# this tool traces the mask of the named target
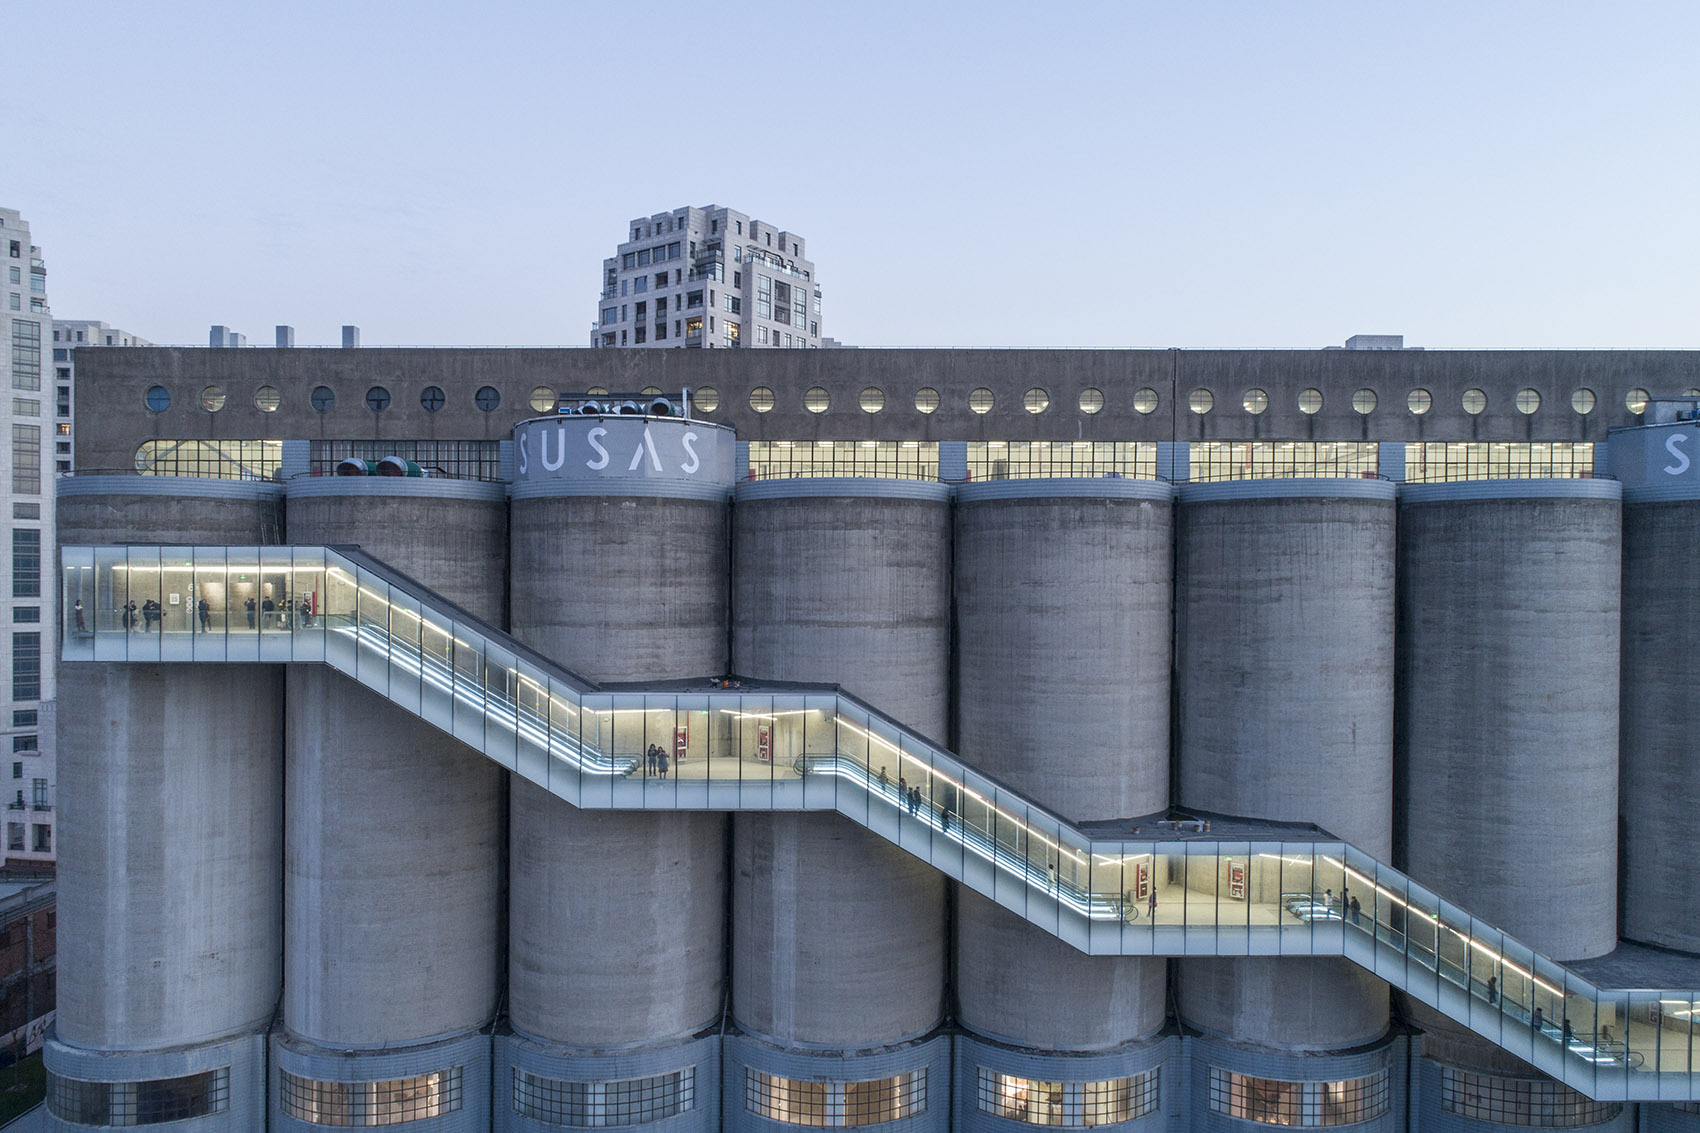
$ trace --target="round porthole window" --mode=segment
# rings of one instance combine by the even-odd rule
[[[1595,409],[1597,402],[1596,396],[1592,390],[1585,388],[1579,388],[1573,392],[1571,399],[1572,408],[1578,415],[1587,415]]]
[[[1479,415],[1485,410],[1487,402],[1485,393],[1481,389],[1472,388],[1465,391],[1461,400],[1462,407],[1467,414],[1474,415]]]
[[[1352,399],[1352,409],[1359,414],[1366,416],[1374,412],[1378,404],[1378,397],[1372,389],[1362,388],[1354,392]]]
[[[254,404],[259,411],[266,413],[274,412],[278,409],[281,399],[279,391],[274,387],[267,385],[259,388],[255,393]]]
[[[331,411],[335,404],[335,394],[330,388],[323,386],[318,386],[310,393],[310,405],[317,411],[322,413]]]
[[[1135,410],[1142,415],[1149,415],[1157,409],[1159,402],[1158,396],[1155,390],[1148,387],[1139,389],[1134,395],[1132,403]]]
[[[1090,415],[1098,413],[1104,408],[1105,400],[1103,393],[1095,388],[1089,388],[1079,393],[1078,406],[1081,413]]]
[[[392,396],[386,388],[379,386],[373,386],[368,389],[365,400],[369,409],[375,412],[380,412],[388,408]]]
[[[1249,414],[1260,415],[1268,409],[1269,400],[1266,391],[1256,388],[1245,391],[1242,400],[1243,409]]]
[[[717,390],[713,387],[704,386],[697,389],[693,392],[691,400],[693,406],[696,410],[707,413],[716,411],[720,403],[720,397]]]
[[[806,391],[803,399],[806,410],[815,414],[825,413],[830,407],[830,396],[824,388],[816,386]]]
[[[980,387],[973,390],[969,397],[969,408],[976,414],[983,415],[991,411],[995,404],[995,396],[989,388]]]
[[[876,387],[867,387],[861,391],[859,403],[862,410],[867,413],[879,413],[883,408],[885,399],[882,391]]]
[[[1630,413],[1639,416],[1644,412],[1649,399],[1649,394],[1645,389],[1635,388],[1628,391],[1625,400],[1626,407]]]
[[[1192,391],[1188,397],[1188,409],[1196,415],[1203,415],[1208,413],[1214,408],[1214,395],[1207,389],[1200,388]]]
[[[767,387],[757,387],[751,390],[749,397],[749,406],[754,412],[763,413],[771,411],[775,404],[775,398],[774,391]]]
[[[201,408],[208,412],[216,412],[222,409],[227,398],[221,387],[214,385],[206,387],[201,393],[200,402]]]
[[[442,409],[446,403],[446,397],[444,392],[440,387],[428,386],[421,393],[420,399],[422,408],[428,412],[434,413]]]
[[[1414,415],[1424,415],[1432,408],[1433,398],[1429,391],[1418,388],[1410,391],[1407,398],[1407,405],[1410,412]]]
[[[555,409],[557,397],[556,391],[549,387],[541,385],[533,388],[530,395],[530,405],[533,411],[539,413],[551,412]]]
[[[1541,397],[1538,391],[1531,388],[1523,388],[1516,394],[1514,403],[1517,410],[1525,415],[1532,415],[1538,410],[1541,404]]]
[[[1298,394],[1298,406],[1300,411],[1308,415],[1314,415],[1322,409],[1324,401],[1321,391],[1314,388],[1307,388]]]
[[[474,403],[480,411],[491,412],[498,408],[501,402],[500,392],[494,387],[488,385],[479,388],[474,395]]]
[[[171,402],[171,395],[165,387],[158,385],[154,385],[148,389],[145,395],[145,404],[148,410],[155,412],[162,412],[168,408]]]
[[[924,414],[931,414],[939,408],[941,403],[941,396],[937,390],[929,387],[924,387],[916,392],[914,401],[916,410]]]
[[[1038,387],[1034,387],[1026,391],[1023,398],[1023,407],[1029,414],[1037,415],[1046,411],[1050,402],[1048,392]]]

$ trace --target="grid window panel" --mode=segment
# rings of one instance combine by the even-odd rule
[[[1212,1067],[1209,1080],[1210,1110],[1239,1119],[1273,1125],[1323,1127],[1349,1125],[1371,1120],[1386,1113],[1390,1104],[1390,1084],[1387,1070],[1365,1077],[1334,1081],[1291,1081],[1260,1078]]]
[[[1216,482],[1247,479],[1297,478],[1374,478],[1378,473],[1378,445],[1374,442],[1201,442],[1190,446],[1190,479],[1195,482]]]
[[[1623,1108],[1620,1104],[1594,1101],[1556,1081],[1512,1078],[1471,1073],[1443,1067],[1441,1104],[1445,1111],[1469,1118],[1505,1124],[1549,1128],[1561,1128],[1593,1125],[1616,1119]]]
[[[972,481],[1035,478],[1123,478],[1156,479],[1156,445],[1148,442],[970,442],[967,447],[968,476]]]
[[[372,1127],[402,1124],[458,1112],[462,1106],[462,1070],[461,1066],[404,1079],[346,1082],[325,1081],[301,1077],[280,1069],[282,1107],[286,1115],[314,1124],[335,1127]]]
[[[848,1127],[872,1125],[924,1114],[927,1102],[927,1072],[925,1068],[881,1079],[849,1082],[790,1079],[746,1068],[745,1109],[772,1121],[809,1127]]]
[[[1410,443],[1406,445],[1406,482],[1429,483],[1492,479],[1547,478],[1588,478],[1594,475],[1594,444],[1577,442],[1471,442],[1435,443]]]
[[[268,481],[277,478],[282,462],[282,442],[278,440],[159,440],[144,442],[137,450],[135,460],[136,471],[144,475]]]
[[[1031,1125],[1065,1127],[1094,1127],[1132,1120],[1156,1111],[1159,1104],[1159,1072],[1155,1069],[1118,1079],[1078,1082],[1046,1082],[1018,1077],[982,1067],[978,1068],[977,1095],[978,1109],[998,1117]]]
[[[12,484],[14,492],[25,494],[41,494],[41,431],[40,426],[12,424]]]
[[[160,1124],[226,1112],[229,1104],[229,1072],[227,1067],[175,1078],[129,1082],[97,1082],[63,1077],[48,1070],[46,1100],[48,1111],[61,1120],[79,1124],[129,1126]]]
[[[644,1078],[609,1081],[571,1081],[540,1076],[515,1068],[513,1079],[513,1109],[521,1116],[549,1124],[575,1128],[627,1126],[653,1122],[678,1115],[694,1108],[695,1066]]]
[[[31,320],[14,319],[12,325],[12,388],[20,390],[39,390],[41,386],[41,344],[40,323]]]
[[[41,533],[39,529],[17,528],[12,531],[13,553],[13,598],[41,597]]]
[[[40,699],[41,689],[41,636],[39,632],[14,632],[12,636],[12,699],[23,701]]]
[[[749,448],[749,477],[753,480],[820,477],[887,478],[937,481],[938,477],[938,442],[860,442],[854,441],[820,442],[809,441],[787,442],[751,441]]]
[[[310,447],[311,475],[332,475],[340,461],[351,458],[375,462],[392,455],[412,461],[435,475],[456,479],[495,481],[500,479],[500,442],[475,440],[469,441],[359,441],[314,441]]]

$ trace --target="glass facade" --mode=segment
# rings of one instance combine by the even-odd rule
[[[727,687],[722,681],[651,691],[601,691],[361,554],[322,547],[64,547],[61,554],[64,661],[318,662],[327,664],[575,806],[619,809],[835,810],[1085,952],[1096,954],[1345,956],[1538,1068],[1595,1097],[1693,1098],[1695,991],[1618,991],[1601,989],[1352,846],[1329,840],[1213,836],[1201,820],[1089,835],[829,686]]]
[[[1190,447],[1190,479],[1196,483],[1247,479],[1288,478],[1372,478],[1378,474],[1378,444],[1374,442],[1193,442]]]
[[[1248,1121],[1282,1126],[1325,1127],[1357,1124],[1386,1114],[1389,1106],[1389,1075],[1385,1070],[1366,1077],[1336,1081],[1288,1081],[1250,1076],[1211,1066],[1209,1081],[1209,1103],[1212,1111]]]
[[[1072,441],[992,442],[967,442],[967,464],[970,481],[1022,478],[1069,477],[1120,477],[1146,479],[1156,479],[1157,447],[1154,443]]]
[[[280,1101],[283,1114],[312,1124],[336,1127],[371,1127],[397,1125],[432,1118],[459,1111],[462,1105],[462,1069],[458,1067],[405,1079],[348,1082],[311,1079],[280,1070]]]
[[[541,1076],[516,1068],[513,1072],[513,1110],[521,1116],[548,1124],[576,1128],[628,1126],[662,1120],[693,1109],[695,1101],[695,1066],[645,1078],[605,1081],[564,1080]]]
[[[281,470],[282,442],[277,440],[239,440],[217,441],[187,440],[158,440],[145,442],[138,447],[135,458],[135,471],[144,475],[173,476],[246,480],[273,480]]]
[[[747,1111],[776,1122],[813,1127],[851,1127],[873,1125],[921,1115],[927,1109],[927,1072],[925,1068],[880,1079],[865,1081],[825,1081],[793,1079],[745,1068],[745,1103]]]
[[[161,1124],[226,1112],[229,1102],[229,1069],[222,1068],[175,1078],[144,1081],[113,1082],[72,1079],[47,1071],[46,1108],[53,1116],[69,1123],[106,1126],[135,1126]]]
[[[749,445],[749,478],[753,480],[806,477],[851,477],[912,479],[936,481],[938,477],[939,445],[935,442],[855,441],[809,441],[787,442],[751,441]]]
[[[1123,1122],[1155,1112],[1159,1104],[1158,1088],[1159,1072],[1155,1069],[1128,1077],[1100,1081],[1068,1082],[1038,1081],[978,1067],[976,1103],[981,1112],[1031,1125],[1061,1127],[1095,1127]]]
[[[1406,444],[1406,482],[1419,483],[1510,478],[1589,477],[1593,475],[1593,444],[1587,443],[1551,442],[1499,442],[1439,443]]]
[[[1442,1110],[1467,1118],[1504,1124],[1548,1128],[1564,1128],[1594,1125],[1615,1119],[1621,1112],[1621,1105],[1594,1101],[1558,1083],[1540,1079],[1512,1078],[1468,1072],[1445,1066],[1442,1070]]]
[[[374,461],[393,456],[412,461],[431,474],[450,478],[489,481],[501,480],[500,441],[463,441],[349,441],[313,441],[310,450],[312,475],[331,475],[342,460],[351,458]]]

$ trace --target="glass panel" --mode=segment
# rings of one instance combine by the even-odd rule
[[[64,612],[63,655],[66,659],[92,660],[94,656],[94,635],[99,620],[96,616],[94,555],[92,547],[65,548],[62,553],[63,587],[61,608]]]
[[[388,632],[389,659],[386,666],[388,694],[392,701],[416,714],[423,715],[423,683],[420,664],[420,639],[422,620],[419,601],[392,587],[389,595]],[[313,626],[297,631],[298,639],[303,636],[311,640],[314,634],[322,635],[323,620],[312,615]],[[316,604],[308,591],[298,604],[306,603],[310,610]],[[298,580],[306,578],[303,572],[297,571]]]
[[[489,757],[511,770],[517,758],[518,728],[515,712],[519,695],[518,659],[514,653],[493,643],[486,642],[484,693],[487,709],[483,750]]]
[[[294,656],[297,661],[315,660],[324,656],[325,622],[323,617],[324,599],[324,552],[320,547],[293,547],[293,566],[292,591],[295,596],[294,625]],[[416,642],[417,628],[416,619],[407,637]],[[392,618],[392,633],[406,627],[395,627]],[[417,698],[409,702],[417,709]]]
[[[485,643],[481,636],[456,620],[452,625],[454,635],[451,645],[452,675],[454,706],[453,735],[476,747],[483,744],[485,727],[484,687],[485,683]]]
[[[445,731],[452,731],[454,716],[453,662],[453,625],[446,617],[427,608],[421,610],[421,622],[419,630],[419,663],[421,670],[421,705],[423,718]],[[334,597],[336,592],[333,586],[330,591]]]
[[[160,657],[158,630],[160,618],[160,550],[156,547],[130,547],[126,557],[125,569],[128,596],[125,611],[129,616],[128,658],[133,661],[156,660]]]
[[[354,675],[362,683],[382,693],[387,692],[390,650],[388,584],[364,568],[358,568],[355,573],[358,590],[356,598],[356,634],[358,645]],[[261,624],[262,635],[275,626],[279,615],[265,604],[272,601],[269,597],[262,601]]]

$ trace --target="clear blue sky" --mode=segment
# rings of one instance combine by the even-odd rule
[[[57,1],[7,6],[0,126],[0,203],[23,210],[46,257],[55,314],[104,319],[159,342],[204,342],[208,324],[225,323],[266,344],[276,323],[295,324],[301,345],[334,342],[342,322],[360,324],[366,344],[586,344],[600,268],[633,217],[686,204],[726,204],[804,234],[824,285],[823,332],[860,345],[1318,347],[1357,333],[1404,333],[1411,344],[1442,346],[1699,346],[1700,285],[1700,3],[1671,2],[1257,2],[700,4],[353,2],[274,5]]]

